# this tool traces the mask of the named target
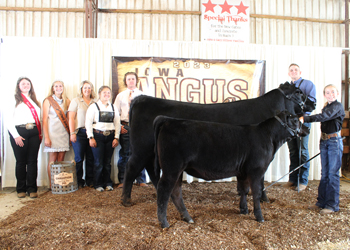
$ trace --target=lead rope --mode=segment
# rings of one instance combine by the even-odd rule
[[[267,191],[265,190],[267,189],[273,185],[278,182],[286,176],[299,169],[307,163],[314,159],[315,158],[319,155],[321,154],[319,153],[317,154],[304,163],[298,166],[298,167],[284,175],[276,181],[272,183],[268,186],[263,189],[263,191]]]

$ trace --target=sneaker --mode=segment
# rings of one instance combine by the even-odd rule
[[[38,196],[37,192],[32,192],[34,193],[30,193],[30,198],[37,198]]]
[[[313,210],[320,210],[321,208],[315,204],[310,206],[309,205],[308,209]]]
[[[121,183],[116,187],[119,188],[123,188],[123,183]]]
[[[299,191],[304,191],[306,189],[307,185],[299,184]],[[296,186],[295,191],[298,191],[298,187],[297,188]]]
[[[321,214],[329,214],[334,213],[334,211],[330,209],[326,208],[325,208],[321,210],[320,213]]]
[[[103,192],[104,191],[103,187],[100,187],[96,188],[96,191]]]
[[[24,192],[19,192],[21,193],[17,193],[17,197],[20,198],[25,198],[26,197],[26,193]]]
[[[106,189],[106,191],[112,191],[113,189],[113,187],[111,186],[107,186]]]
[[[292,182],[288,182],[283,185],[284,188],[288,188],[294,186],[294,183]]]

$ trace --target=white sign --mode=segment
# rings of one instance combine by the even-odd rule
[[[54,176],[54,184],[62,186],[66,186],[71,183],[73,182],[73,173],[69,173],[63,172],[62,173],[55,175]]]
[[[249,0],[202,0],[201,7],[202,12],[201,19],[201,41],[228,42],[234,42],[249,43],[249,30],[250,26],[249,21]]]

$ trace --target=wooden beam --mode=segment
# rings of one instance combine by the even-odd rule
[[[24,11],[43,12],[85,12],[85,9],[83,8],[45,8],[27,7],[0,7],[0,11]]]
[[[251,14],[250,13],[250,17],[252,18],[256,18],[275,19],[287,20],[296,21],[303,21],[308,22],[327,23],[332,23],[339,24],[343,24],[346,22],[343,20],[333,20],[325,19],[307,18],[294,17],[286,16],[269,15]]]
[[[96,8],[98,4],[98,0],[85,0],[85,22],[86,32],[85,37],[88,38],[97,38],[97,23],[98,13],[98,9]]]
[[[163,10],[154,10],[132,9],[103,9],[99,8],[97,12],[106,13],[124,13],[129,14],[127,13],[136,14],[161,14],[182,15],[200,15],[203,13],[200,11],[185,11]],[[345,20],[318,19],[314,18],[307,18],[284,16],[272,15],[250,14],[250,18],[274,19],[309,22],[341,24],[345,24]],[[50,12],[85,12],[85,8],[45,8],[23,7],[0,7],[0,11],[27,11]]]
[[[99,12],[106,13],[122,13],[141,14],[174,14],[193,15],[201,15],[201,11],[186,11],[160,10],[152,10],[134,9],[99,9],[98,8]]]

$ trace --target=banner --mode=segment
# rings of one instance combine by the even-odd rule
[[[202,0],[201,9],[202,13],[201,18],[201,41],[230,42],[234,42],[249,43],[250,25],[250,15],[249,0],[225,0],[224,2],[221,0]]]
[[[112,57],[112,83],[113,101],[118,93],[126,89],[126,87],[123,81],[125,73],[130,72],[136,72],[139,78],[138,88],[147,95],[153,96],[158,98],[175,100],[179,101],[206,104],[228,102],[257,97],[265,93],[265,61],[261,60],[217,60],[195,59],[173,58],[147,57],[138,58],[132,57]]]

